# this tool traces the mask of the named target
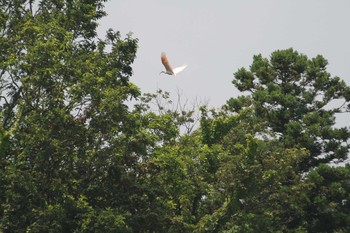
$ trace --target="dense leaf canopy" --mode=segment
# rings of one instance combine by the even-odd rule
[[[327,60],[320,55],[312,59],[292,49],[274,51],[268,59],[260,55],[253,56],[253,64],[249,68],[241,68],[235,73],[233,83],[243,95],[231,99],[220,109],[211,109],[207,106],[187,109],[179,103],[172,109],[168,92],[160,90],[153,94],[145,94],[131,82],[132,64],[136,58],[138,40],[129,35],[123,36],[110,28],[103,39],[98,38],[96,32],[98,20],[105,15],[103,8],[105,0],[19,0],[9,1],[1,0],[0,9],[0,232],[243,232],[350,232],[350,165],[331,167],[330,162],[341,162],[349,157],[349,127],[335,128],[335,114],[350,111],[350,88],[338,77],[332,77],[327,71]],[[344,100],[341,106],[331,105],[334,99]]]

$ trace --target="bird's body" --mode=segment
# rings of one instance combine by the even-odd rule
[[[161,71],[160,75],[162,73],[170,75],[172,75],[176,76],[176,74],[180,72],[187,67],[187,65],[183,65],[179,67],[173,69],[170,64],[167,58],[165,53],[163,52],[161,55],[161,59],[162,63],[164,66],[166,70],[165,71]]]

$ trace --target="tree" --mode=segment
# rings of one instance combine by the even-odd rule
[[[349,182],[350,178],[350,166],[348,164],[343,167],[331,167],[323,164],[308,174],[307,180],[310,184],[312,188],[308,195],[310,200],[306,208],[308,210],[306,215],[304,221],[308,223],[308,232],[348,232],[350,229],[350,215],[349,200],[350,186]]]
[[[123,40],[119,33],[109,30],[104,41],[96,37],[97,20],[105,15],[102,0],[72,1],[2,1],[0,6],[1,18],[0,57],[1,131],[1,182],[0,231],[9,232],[70,232],[77,231],[85,233],[91,224],[97,229],[108,229],[99,227],[95,222],[110,223],[109,232],[126,232],[130,228],[127,224],[128,208],[123,208],[122,202],[128,199],[134,185],[130,171],[138,156],[148,146],[147,142],[139,146],[131,140],[142,132],[137,125],[139,120],[137,112],[131,113],[124,101],[139,96],[139,89],[127,81],[132,73],[131,65],[135,58],[138,40],[128,36]],[[117,188],[120,192],[108,200]]]
[[[256,115],[253,107],[242,108],[238,113],[232,115],[225,105],[220,112],[213,110],[209,112],[203,107],[202,112],[201,127],[202,133],[202,141],[212,146],[221,147],[227,155],[219,160],[219,167],[216,173],[217,180],[213,184],[214,190],[209,197],[216,204],[206,211],[206,215],[196,224],[196,232],[284,232],[301,230],[303,226],[299,222],[304,216],[306,209],[304,203],[308,201],[306,193],[311,186],[303,181],[303,176],[299,173],[300,163],[309,157],[309,152],[304,148],[286,148],[283,143],[278,140],[273,133],[266,129],[266,123]],[[248,104],[248,99],[241,97],[237,101]]]
[[[286,147],[294,147],[305,148],[310,151],[310,157],[305,160],[302,167],[305,171],[321,163],[325,163],[336,160],[342,161],[347,158],[349,147],[348,141],[350,137],[349,128],[334,128],[336,113],[350,112],[350,88],[338,77],[332,77],[326,70],[328,62],[320,55],[310,59],[292,49],[279,50],[272,53],[270,59],[265,58],[261,55],[253,56],[253,62],[249,69],[242,68],[237,71],[233,83],[240,91],[250,92],[249,103],[254,109],[256,116],[262,119],[265,123],[267,128],[279,135]],[[230,99],[227,104],[227,108],[234,112],[240,110],[247,101],[242,101],[243,97],[236,99]],[[330,107],[331,100],[343,99],[344,103],[337,107]]]
[[[269,60],[259,55],[255,56],[249,70],[242,68],[237,71],[233,83],[238,89],[250,93],[229,100],[220,110],[202,108],[201,131],[202,142],[210,147],[219,147],[227,154],[219,160],[213,192],[207,197],[216,204],[207,210],[195,227],[195,232],[346,232],[349,215],[347,208],[347,192],[348,168],[331,168],[323,163],[336,160],[341,161],[348,157],[349,128],[334,128],[336,113],[349,112],[349,87],[338,77],[331,78],[326,71],[327,61],[321,56],[311,59],[291,49],[273,52]],[[343,99],[343,106],[330,108],[329,103],[335,99]],[[325,227],[325,216],[331,215],[331,223]]]
[[[184,194],[177,192],[174,196],[169,187],[179,182],[173,178],[173,184],[162,183],[163,176],[178,176],[163,171],[159,176],[150,164],[157,164],[161,167],[171,159],[171,152],[179,137],[179,127],[192,121],[192,112],[167,111],[160,114],[150,111],[149,101],[153,101],[157,96],[142,97],[139,89],[129,81],[132,71],[131,66],[136,56],[137,40],[128,35],[122,40],[120,33],[109,29],[104,40],[97,38],[96,33],[97,20],[103,16],[103,1],[3,1],[1,7],[2,23],[1,46],[1,114],[2,126],[0,130],[1,155],[0,188],[0,232],[140,232],[161,231],[175,222],[175,230],[187,225],[175,219],[182,218],[182,214],[176,214],[174,209],[169,209],[165,200],[178,203],[184,200],[198,202],[197,191]],[[130,99],[137,99],[135,106],[131,107]],[[183,157],[179,162],[190,161],[189,157]],[[176,163],[171,163],[172,170],[177,171]],[[187,188],[192,181],[188,179],[185,183]],[[165,195],[161,199],[156,195]],[[157,182],[152,180],[156,176]]]
[[[103,7],[104,0],[71,0],[17,1],[0,1],[0,121],[0,232],[262,232],[348,231],[349,167],[333,168],[319,163],[347,158],[349,133],[349,128],[334,129],[334,115],[344,108],[324,108],[334,98],[344,98],[345,111],[349,111],[349,88],[338,78],[331,78],[325,69],[326,61],[320,56],[310,60],[291,49],[274,52],[269,60],[256,55],[249,71],[242,68],[236,74],[235,85],[242,91],[250,91],[250,95],[230,99],[220,111],[201,108],[200,128],[193,130],[196,119],[195,110],[179,103],[172,109],[161,105],[169,102],[167,92],[159,91],[155,94],[143,94],[129,79],[132,74],[131,66],[136,56],[137,40],[128,35],[124,38],[117,32],[108,29],[105,40],[96,36],[97,20],[104,16]],[[151,103],[156,103],[159,111],[153,111]],[[326,217],[330,216],[330,225],[323,224]]]

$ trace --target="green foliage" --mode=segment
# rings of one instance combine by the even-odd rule
[[[242,68],[237,71],[233,82],[240,91],[246,91],[251,94],[229,99],[220,111],[202,108],[201,131],[202,142],[212,147],[220,145],[227,155],[219,160],[219,167],[215,175],[216,180],[213,184],[214,190],[207,198],[215,203],[199,221],[196,225],[195,232],[346,232],[349,216],[347,205],[347,184],[349,179],[346,173],[349,168],[331,168],[321,163],[336,160],[341,161],[348,158],[349,128],[334,128],[335,114],[349,110],[341,107],[329,109],[329,103],[335,99],[344,99],[344,106],[349,105],[349,87],[337,77],[332,78],[326,71],[327,61],[321,56],[311,59],[291,49],[273,52],[269,60],[259,55],[255,56],[249,70]],[[311,172],[306,176],[305,171]]]
[[[201,117],[196,117],[197,108],[172,103],[168,92],[159,90],[154,94],[143,94],[129,79],[132,74],[131,66],[136,56],[137,40],[128,35],[123,39],[118,31],[108,30],[105,39],[99,39],[96,34],[97,20],[104,16],[103,6],[104,0],[59,0],[31,1],[2,1],[0,7],[0,202],[0,232],[349,232],[350,167],[330,167],[321,163],[347,158],[349,133],[349,128],[334,128],[335,113],[349,110],[350,90],[342,80],[326,72],[327,61],[321,56],[310,59],[291,49],[273,52],[269,60],[257,54],[249,70],[244,68],[237,71],[233,82],[240,91],[249,91],[250,95],[230,99],[220,111],[201,106]],[[343,107],[329,109],[324,107],[335,99],[344,99]],[[195,124],[200,118],[200,128],[194,129]]]
[[[301,204],[305,199],[304,195],[295,196],[293,192],[304,192],[305,185],[301,181],[301,177],[297,172],[297,168],[296,164],[308,155],[307,151],[295,149],[281,149],[281,146],[255,139],[250,135],[246,135],[245,144],[236,144],[236,153],[227,156],[218,171],[218,180],[215,184],[214,192],[212,194],[216,199],[221,200],[222,205],[217,207],[214,213],[201,220],[198,226],[198,232],[257,232],[263,229],[267,232],[275,232],[287,227],[289,223],[295,222],[303,211],[299,206],[293,206],[298,203]],[[284,227],[276,224],[282,222],[285,223]]]
[[[308,211],[306,219],[310,223],[309,227],[309,231],[314,232],[346,232],[350,230],[350,215],[349,200],[350,186],[349,182],[350,178],[350,167],[348,164],[344,167],[340,167],[334,168],[323,164],[309,174],[307,178],[308,182],[312,184],[312,188],[309,195],[310,202],[308,206]]]
[[[310,151],[311,155],[305,162],[303,169],[307,170],[310,167],[316,166],[320,163],[328,162],[335,159],[340,160],[346,159],[349,147],[346,143],[350,136],[349,129],[345,128],[337,129],[333,127],[335,123],[335,113],[350,111],[341,107],[344,106],[349,106],[349,95],[350,87],[346,85],[344,81],[337,77],[333,77],[326,71],[327,61],[320,55],[310,59],[292,49],[279,50],[272,53],[270,59],[264,58],[260,55],[254,56],[252,65],[249,70],[242,68],[235,73],[235,79],[232,83],[241,91],[248,91],[252,94],[247,97],[241,97],[229,100],[227,104],[227,108],[234,112],[241,111],[242,107],[238,107],[238,103],[249,98],[254,109],[256,115],[264,121],[267,127],[271,128],[275,133],[279,134],[286,147],[294,147],[305,148]],[[343,99],[345,103],[341,106],[329,109],[329,103],[336,99]]]
[[[123,183],[123,177],[139,155],[132,155],[146,150],[147,144],[140,148],[132,148],[132,138],[140,134],[141,128],[136,122],[139,112],[131,113],[124,102],[139,95],[139,89],[127,81],[132,74],[131,65],[135,57],[138,41],[128,36],[123,40],[119,33],[109,30],[105,40],[96,39],[97,20],[104,16],[102,1],[63,1],[4,1],[1,5],[1,57],[0,64],[1,122],[1,186],[0,229],[5,232],[103,232],[125,232],[129,228],[125,220],[129,215],[127,210],[116,207],[123,205],[119,202],[132,191],[127,189],[123,193],[110,199],[111,191],[130,185]],[[109,189],[103,189],[110,184]]]

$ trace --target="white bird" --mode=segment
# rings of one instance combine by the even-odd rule
[[[169,63],[168,59],[167,58],[165,53],[163,52],[161,55],[161,59],[162,63],[164,66],[166,70],[167,71],[161,71],[160,74],[164,73],[165,74],[177,76],[175,75],[177,74],[183,70],[187,67],[187,65],[183,65],[179,67],[173,69]]]

